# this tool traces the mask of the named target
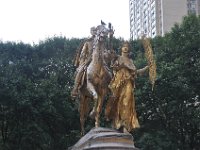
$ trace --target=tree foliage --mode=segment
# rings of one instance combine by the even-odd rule
[[[54,37],[36,45],[32,46],[21,43],[0,43],[1,54],[0,93],[0,121],[1,131],[0,144],[3,149],[31,149],[35,150],[40,149],[50,149],[54,150],[59,149],[64,149],[72,144],[70,143],[74,141],[79,134],[78,132],[79,128],[77,106],[70,100],[70,91],[73,83],[72,81],[74,68],[71,62],[71,58],[74,54],[73,50],[75,49],[77,44],[82,40],[78,39],[66,39],[62,37]]]
[[[200,70],[199,66],[200,58],[200,46],[199,42],[200,30],[200,18],[195,16],[186,16],[180,25],[176,24],[170,33],[166,34],[165,37],[157,37],[152,40],[152,44],[156,58],[158,75],[154,91],[150,91],[150,84],[142,79],[138,79],[138,84],[143,87],[135,93],[137,97],[138,111],[142,127],[136,134],[136,138],[139,146],[143,147],[143,149],[150,149],[150,147],[154,149],[198,149],[200,142],[200,106],[199,99],[200,91],[198,87],[200,87],[199,83],[200,77],[199,79]],[[145,140],[150,140],[149,147]],[[143,146],[146,142],[147,145]]]

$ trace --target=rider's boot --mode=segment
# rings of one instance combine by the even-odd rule
[[[80,84],[75,84],[74,87],[71,92],[71,96],[73,97],[77,97],[78,95],[78,91],[79,87],[78,89],[79,85]]]

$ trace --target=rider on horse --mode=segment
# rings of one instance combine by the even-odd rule
[[[72,98],[73,97],[76,97],[78,95],[78,91],[80,87],[81,87],[83,83],[84,73],[85,72],[87,67],[91,60],[92,56],[92,54],[93,44],[96,32],[96,28],[95,27],[91,27],[90,32],[92,36],[88,39],[87,39],[82,48],[81,53],[78,59],[78,64],[79,64],[77,69],[76,72],[75,82],[74,87],[71,93]]]

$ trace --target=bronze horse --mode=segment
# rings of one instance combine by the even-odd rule
[[[104,99],[108,91],[108,85],[111,80],[112,75],[107,65],[106,64],[104,55],[106,50],[105,45],[105,41],[108,35],[109,31],[104,25],[101,25],[97,26],[97,31],[94,42],[93,46],[92,59],[88,66],[86,71],[82,88],[80,88],[80,105],[79,109],[80,113],[80,117],[81,131],[82,135],[84,135],[84,127],[85,121],[88,115],[90,107],[89,104],[92,102],[89,100],[93,100],[93,108],[91,112],[90,113],[90,117],[95,119],[95,127],[99,127],[100,123],[99,118],[100,118],[100,114],[102,110],[102,107]]]

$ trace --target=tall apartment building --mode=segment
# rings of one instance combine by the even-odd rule
[[[140,38],[142,34],[146,34],[149,37],[156,37],[154,36],[159,35],[163,36],[166,32],[169,32],[174,25],[175,23],[179,23],[182,21],[183,17],[191,13],[193,13],[199,15],[200,13],[200,0],[129,0],[130,18],[130,38],[134,40]]]

